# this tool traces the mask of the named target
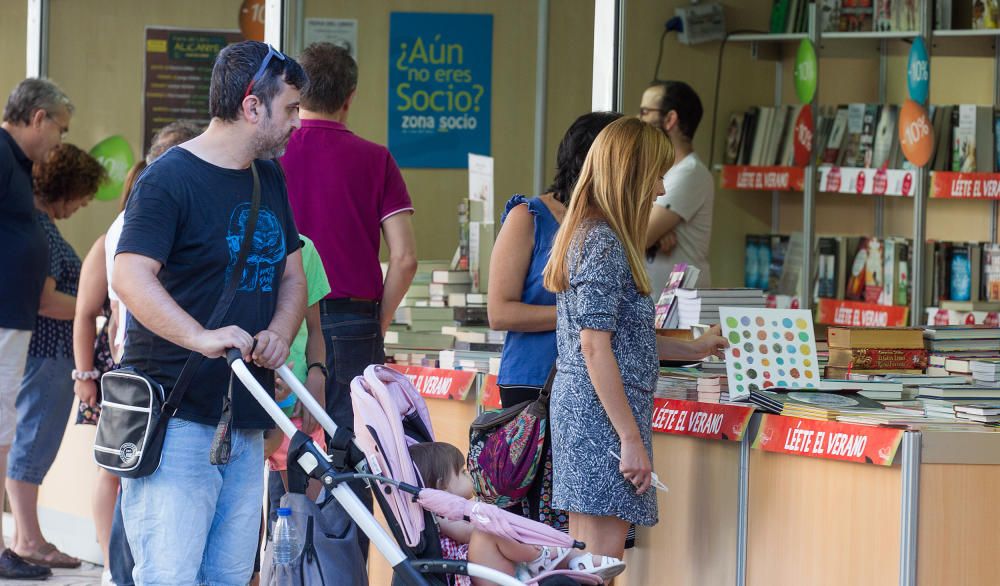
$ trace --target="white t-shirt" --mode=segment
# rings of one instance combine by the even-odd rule
[[[695,153],[691,153],[671,167],[663,177],[665,194],[656,199],[655,204],[677,213],[684,220],[673,229],[678,243],[669,255],[658,251],[652,261],[647,263],[651,286],[651,295],[654,301],[658,299],[674,265],[678,263],[686,263],[701,269],[697,287],[706,288],[711,286],[711,272],[709,262],[709,252],[711,237],[714,200],[714,179],[711,173]]]
[[[118,215],[109,228],[105,237],[105,255],[109,300],[119,302],[118,321],[118,328],[114,342],[119,348],[124,341],[127,310],[114,290],[112,278],[115,256],[119,240],[121,236],[124,223],[125,215],[124,211]]]

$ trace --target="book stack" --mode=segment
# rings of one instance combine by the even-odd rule
[[[842,391],[856,392],[860,395],[878,401],[901,401],[904,397],[904,385],[901,381],[887,380],[860,380],[853,377],[842,380],[825,379],[820,381],[819,389],[826,391]]]
[[[485,306],[470,306],[448,307],[453,313],[454,321],[441,327],[441,334],[453,336],[455,340],[452,348],[441,352],[439,359],[441,368],[465,370],[473,370],[485,374],[496,374],[499,368],[499,362],[507,332],[493,330],[488,327],[488,314]]]
[[[457,270],[435,270],[432,274],[431,282],[428,288],[431,307],[447,307],[447,301],[451,295],[468,294],[471,292],[472,282],[472,275],[467,271]]]
[[[430,292],[433,276],[436,271],[449,271],[450,262],[439,260],[418,260],[418,269],[410,286],[394,316],[393,322],[384,338],[387,360],[403,365],[422,366],[436,366],[440,349],[453,347],[454,337],[441,335],[441,324],[451,324],[455,318],[443,302],[432,302]]]
[[[439,362],[438,366],[443,369],[456,370],[470,370],[485,374],[499,374],[500,358],[498,353],[455,350],[442,350],[439,354]]]
[[[811,391],[769,391],[757,390],[751,392],[749,401],[764,411],[787,416],[832,421],[843,415],[873,412],[881,412],[885,409],[881,404],[856,393],[835,393]]]
[[[986,356],[995,356],[1000,357],[1000,328],[985,326],[974,326],[929,326],[924,331],[925,344],[932,357],[936,355],[964,355],[976,354],[977,359]]]
[[[450,307],[487,307],[487,295],[484,293],[453,293],[448,295],[447,304]]]
[[[853,375],[879,375],[891,373],[920,374],[927,368],[928,354],[924,346],[924,334],[920,328],[885,328],[831,327],[828,331],[829,358],[825,372],[825,379],[847,380]]]
[[[699,324],[714,325],[720,323],[719,312],[719,307],[743,307],[752,308],[765,306],[763,291],[759,289],[735,288],[681,289],[676,290],[675,294],[678,310],[679,328],[688,329]]]
[[[661,368],[654,393],[654,397],[658,398],[694,401],[698,400],[698,378],[705,375],[697,368],[675,368]]]
[[[728,378],[724,376],[711,375],[703,377],[697,379],[697,400],[700,402],[713,403],[729,402]]]
[[[679,312],[678,301],[675,294],[679,288],[692,288],[700,275],[700,269],[683,263],[678,263],[673,268],[669,276],[655,308],[655,328],[660,329],[679,329]]]
[[[951,376],[962,379],[960,384],[971,384],[973,380],[971,366],[971,361],[977,359],[987,359],[994,355],[989,353],[967,352],[955,352],[944,354],[934,354],[929,356],[927,374],[934,376]]]
[[[942,385],[955,385],[970,384],[970,380],[967,376],[955,375],[904,374],[896,373],[863,375],[865,374],[852,373],[849,378],[849,382],[876,383],[882,383],[887,382],[902,385],[901,400],[905,402],[915,400],[919,393],[919,388],[923,386]],[[893,400],[892,407],[905,407],[904,403],[897,402],[897,400],[862,391],[867,397],[879,400]]]
[[[418,268],[408,290],[400,304],[400,307],[430,307],[430,292],[429,287],[431,283],[434,271],[439,270],[448,270],[450,262],[441,260],[427,260],[425,261],[418,261]],[[383,275],[387,269],[387,264],[383,264]]]
[[[956,405],[987,401],[992,402],[1000,401],[1000,386],[966,385],[931,385],[920,387],[918,398],[925,406],[925,415],[930,418],[943,419],[957,419],[956,410]]]
[[[991,424],[1000,424],[1000,402],[985,402],[981,403],[976,403],[956,404],[954,408],[955,412],[956,418],[980,423]]]
[[[1000,382],[1000,358],[979,358],[969,360],[971,374],[976,383],[987,383],[991,384]]]

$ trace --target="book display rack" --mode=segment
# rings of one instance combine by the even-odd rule
[[[780,234],[781,207],[793,201],[792,210],[802,209],[801,231],[812,252],[801,256],[800,275],[807,275],[799,292],[798,307],[812,307],[823,301],[814,297],[816,278],[822,278],[816,224],[819,194],[844,194],[874,197],[874,202],[857,211],[874,218],[873,238],[885,238],[887,199],[911,200],[912,214],[908,266],[909,287],[907,319],[912,326],[927,323],[926,307],[937,306],[937,299],[924,294],[925,283],[937,277],[929,247],[912,243],[927,243],[927,221],[953,222],[964,215],[981,216],[981,206],[967,212],[952,209],[937,219],[928,213],[929,200],[991,201],[988,242],[997,243],[997,217],[1000,207],[1000,169],[997,165],[995,110],[1000,101],[1000,29],[961,29],[971,23],[945,20],[935,13],[946,3],[924,0],[897,4],[914,13],[902,16],[883,26],[878,15],[887,2],[867,3],[877,26],[867,25],[868,30],[844,30],[842,13],[840,30],[828,22],[830,10],[845,11],[846,2],[802,3],[808,26],[801,29],[801,19],[791,28],[776,27],[774,11],[770,29],[806,31],[769,34],[732,34],[727,42],[749,45],[751,59],[775,61],[775,106],[752,107],[745,113],[734,114],[725,133],[726,146],[720,173],[720,187],[729,190],[772,193],[772,234]],[[936,58],[949,64],[957,60],[993,63],[992,96],[989,106],[945,106],[929,100],[924,104],[935,139],[935,157],[920,168],[903,159],[898,146],[899,100],[898,70],[917,38],[926,46],[928,86],[934,82],[929,73]],[[824,76],[824,68],[843,73],[843,63],[869,60],[878,63],[876,104],[836,105],[820,101],[818,88],[807,103],[791,106],[785,90],[790,77],[795,77],[796,50],[806,38],[815,46],[817,87],[845,85],[838,75]],[[841,115],[847,119],[847,109],[865,108],[869,144],[854,145],[836,135]],[[806,158],[795,157],[798,165],[791,164],[794,118],[808,104],[812,115],[811,150]],[[960,158],[952,153],[963,151],[965,133],[970,133],[978,156]],[[948,95],[968,103],[982,102],[982,92],[965,95],[960,87]],[[889,142],[877,145],[883,125],[888,129]],[[764,137],[748,136],[746,126]],[[839,214],[852,204],[837,204]],[[869,301],[872,310],[886,309]],[[892,229],[898,233],[900,223],[897,218]],[[902,22],[908,30],[897,30]]]

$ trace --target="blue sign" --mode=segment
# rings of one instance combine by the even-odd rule
[[[465,168],[468,164],[468,153],[491,155],[491,135],[492,15],[441,13],[392,13],[390,20],[388,127],[388,145],[398,165],[411,168]]]
[[[909,96],[914,101],[922,105],[926,104],[929,96],[929,60],[925,45],[922,38],[918,37],[914,39],[909,55],[907,70],[907,79]]]

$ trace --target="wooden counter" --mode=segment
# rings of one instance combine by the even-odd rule
[[[900,518],[901,473],[898,466],[891,468],[765,452],[751,450],[749,473],[747,576],[748,586],[803,585],[818,586],[869,585],[885,586],[899,583]]]
[[[659,495],[659,524],[654,527],[640,529],[637,538],[637,547],[626,554],[627,572],[615,583],[625,586],[677,585],[728,586],[736,584],[737,562],[738,491],[740,464],[740,442],[701,439],[677,435],[654,433],[654,469],[670,490]]]

